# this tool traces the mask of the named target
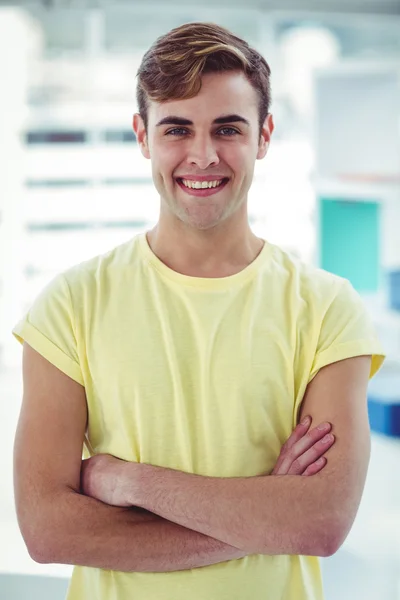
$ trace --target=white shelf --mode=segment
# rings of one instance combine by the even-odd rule
[[[312,178],[312,182],[319,196],[330,196],[339,197],[345,201],[359,201],[363,202],[372,201],[388,201],[400,199],[400,173],[385,181],[384,179],[378,180],[363,181],[361,178],[342,178],[339,176],[328,176],[316,175]],[[398,181],[394,178],[398,176]]]

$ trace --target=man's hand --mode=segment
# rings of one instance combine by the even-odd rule
[[[123,507],[130,507],[131,505],[127,499],[129,495],[127,488],[129,484],[129,478],[134,468],[141,466],[136,463],[132,463],[121,460],[111,455],[105,454],[100,454],[82,461],[81,472],[81,491],[84,495],[92,497],[108,505]]]
[[[313,429],[309,430],[311,423],[311,417],[306,417],[302,422],[298,424],[282,448],[276,464],[271,475],[302,475],[307,476],[314,475],[323,469],[326,464],[327,460],[324,455],[333,444],[335,440],[334,436],[330,432],[331,428],[331,424],[326,422]]]

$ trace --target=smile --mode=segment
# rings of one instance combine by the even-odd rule
[[[181,180],[184,186],[189,188],[196,189],[200,189],[213,188],[217,187],[223,183],[223,179],[212,181],[199,181],[187,180],[183,179]]]
[[[177,181],[179,185],[184,191],[190,195],[198,196],[203,197],[212,195],[218,192],[228,183],[229,179],[227,178],[223,178],[212,180],[204,181],[206,180],[191,180],[179,178],[175,181]]]

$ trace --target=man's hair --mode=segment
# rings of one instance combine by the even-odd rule
[[[212,23],[197,22],[183,25],[158,38],[145,54],[137,73],[137,102],[139,111],[147,130],[148,120],[148,100],[160,102],[176,99],[187,99],[196,96],[201,88],[201,78],[203,74],[241,70],[258,94],[259,100],[259,122],[260,130],[268,114],[271,102],[270,77],[270,68],[263,56],[243,40],[224,28]]]

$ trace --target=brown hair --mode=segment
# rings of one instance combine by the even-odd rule
[[[246,42],[226,29],[215,24],[198,22],[186,24],[174,29],[157,39],[150,49],[145,53],[138,71],[137,100],[139,112],[147,130],[148,118],[148,99],[159,102],[175,99],[186,99],[196,96],[201,88],[201,76],[206,73],[242,70],[259,96],[259,120],[260,130],[269,111],[271,101],[270,78],[270,68],[265,59]]]

